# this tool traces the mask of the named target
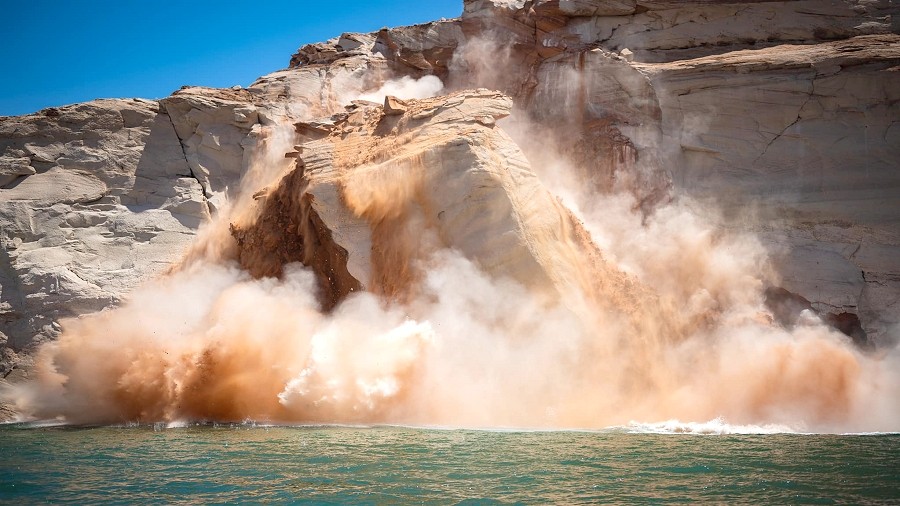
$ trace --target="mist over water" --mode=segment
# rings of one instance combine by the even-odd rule
[[[479,427],[592,428],[669,420],[703,422],[721,417],[731,424],[786,427],[787,431],[897,431],[900,412],[900,356],[895,350],[863,355],[849,340],[808,313],[790,330],[780,327],[764,304],[763,290],[777,280],[757,239],[716,226],[715,212],[681,197],[646,214],[627,187],[599,193],[580,183],[573,163],[549,141],[520,113],[501,124],[523,148],[537,175],[584,231],[575,234],[584,244],[554,246],[560,262],[578,267],[569,291],[553,297],[507,277],[493,276],[458,251],[441,246],[429,224],[416,216],[411,194],[395,183],[347,193],[350,209],[369,220],[375,240],[398,252],[384,268],[404,294],[356,292],[330,311],[323,311],[315,273],[300,264],[287,265],[281,277],[255,279],[237,263],[231,227],[252,224],[261,209],[253,195],[272,191],[291,167],[284,157],[295,142],[290,125],[264,130],[252,167],[228,205],[204,228],[180,265],[137,290],[120,308],[64,322],[61,339],[39,349],[35,379],[6,393],[26,419],[61,419],[72,424],[194,420],[341,423],[378,423]],[[444,84],[431,76],[418,80],[397,80],[360,97],[382,100],[385,94],[411,98],[439,94]],[[587,258],[585,244],[601,253]]]

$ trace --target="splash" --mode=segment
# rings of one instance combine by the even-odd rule
[[[683,198],[646,213],[631,188],[614,187],[602,193],[579,183],[577,163],[551,142],[529,142],[541,127],[514,116],[505,126],[519,142],[549,192],[536,184],[528,199],[502,207],[489,219],[508,220],[529,206],[551,211],[552,220],[540,220],[528,247],[541,251],[537,268],[489,268],[485,255],[505,253],[505,247],[479,249],[491,236],[469,243],[455,239],[423,213],[445,189],[428,178],[437,165],[416,151],[422,132],[335,149],[336,165],[348,172],[337,174],[347,215],[370,230],[373,278],[335,290],[334,278],[351,274],[329,271],[342,251],[321,247],[330,240],[317,222],[305,175],[284,158],[295,142],[290,126],[262,130],[255,160],[228,206],[204,229],[185,258],[161,279],[150,281],[119,308],[65,322],[62,338],[39,349],[34,381],[16,386],[8,394],[24,417],[80,423],[219,421],[254,420],[269,423],[380,423],[439,426],[563,428],[602,428],[641,420],[729,420],[734,426],[674,422],[636,427],[640,430],[707,432],[733,430],[894,431],[900,411],[900,360],[895,350],[880,356],[864,355],[811,314],[789,329],[777,325],[763,302],[763,287],[776,280],[758,240],[716,226],[713,212]],[[440,81],[387,83],[371,96],[413,87],[428,95],[440,92]],[[537,176],[524,165],[512,167],[509,186]],[[483,139],[472,129],[469,142],[507,142],[506,133]],[[246,233],[265,219],[279,235]],[[302,226],[311,226],[302,245],[285,242]],[[525,273],[533,271],[549,277],[544,285]],[[469,61],[484,48],[468,46]],[[506,150],[509,161],[522,154]]]
[[[632,422],[621,428],[629,432],[643,434],[680,434],[703,435],[725,435],[736,434],[741,435],[764,434],[785,434],[796,433],[795,429],[787,426],[774,424],[756,425],[732,425],[722,418],[718,418],[705,422],[681,422],[677,420],[671,420],[655,423],[648,423]]]

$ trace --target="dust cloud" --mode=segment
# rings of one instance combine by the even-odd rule
[[[437,77],[432,75],[428,75],[416,79],[406,76],[396,79],[388,80],[377,90],[360,94],[357,99],[370,101],[380,103],[384,102],[385,96],[394,96],[403,99],[418,99],[432,97],[438,95],[444,88],[443,82]]]
[[[254,278],[235,261],[235,244],[230,228],[255,221],[260,208],[255,196],[269,191],[291,167],[284,157],[295,141],[289,128],[272,127],[260,133],[259,149],[237,195],[204,229],[181,263],[133,293],[122,307],[65,322],[62,337],[38,350],[34,379],[6,393],[25,419],[59,419],[69,423],[103,423],[210,420],[285,423],[375,423],[478,427],[593,428],[676,419],[700,422],[721,418],[733,424],[780,424],[798,431],[896,431],[900,409],[900,356],[896,350],[866,355],[812,314],[804,313],[790,329],[778,325],[764,303],[763,288],[778,281],[768,263],[766,251],[754,237],[717,226],[714,211],[681,197],[645,213],[628,187],[602,193],[587,190],[569,156],[533,133],[542,129],[519,112],[502,124],[519,141],[538,175],[583,228],[583,239],[598,249],[610,272],[627,281],[588,280],[554,301],[511,278],[491,276],[459,252],[428,240],[428,221],[407,222],[406,238],[419,233],[426,245],[407,258],[392,258],[420,274],[405,281],[416,285],[402,298],[389,293],[353,292],[331,311],[322,310],[316,274],[301,264],[288,264],[278,278]],[[440,79],[400,80],[361,96],[374,101],[386,94],[441,92]],[[354,193],[360,215],[397,217],[386,206],[403,206],[373,190]],[[481,50],[497,51],[496,45],[480,44],[461,49],[459,59],[499,80],[496,70],[483,67]],[[621,299],[628,310],[611,311]],[[623,295],[623,286],[639,287]]]

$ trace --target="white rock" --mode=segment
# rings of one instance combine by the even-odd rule
[[[176,260],[208,213],[200,185],[192,177],[168,116],[158,112],[157,102],[138,100],[102,100],[42,111],[28,116],[0,118],[0,174],[16,174],[16,179],[0,189],[0,316],[4,344],[19,352],[54,336],[59,330],[58,319],[95,312],[115,304],[139,283],[159,273]],[[0,371],[6,371],[23,357],[13,352],[0,358]]]

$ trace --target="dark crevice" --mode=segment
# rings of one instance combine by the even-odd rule
[[[810,82],[810,90],[806,99],[797,111],[797,116],[790,124],[785,127],[774,137],[769,141],[761,153],[753,162],[753,166],[766,155],[771,147],[775,142],[786,134],[786,132],[800,122],[802,118],[803,111],[815,95],[815,78],[813,77]]]
[[[316,275],[320,291],[320,301],[324,310],[331,310],[351,293],[362,290],[361,283],[350,275],[347,266],[348,252],[334,241],[331,232],[313,208],[313,196],[305,191],[308,183],[304,175],[301,161],[300,166],[283,178],[276,190],[266,197],[264,206],[256,222],[248,226],[230,225],[231,232],[238,245],[238,258],[242,266],[255,277],[280,277],[286,264],[300,262],[311,269]]]
[[[857,314],[848,312],[832,313],[827,313],[815,310],[810,301],[801,295],[789,291],[782,287],[772,287],[765,289],[765,306],[771,311],[776,323],[787,329],[795,328],[803,310],[808,311],[818,316],[827,325],[849,337],[853,344],[862,349],[870,349],[874,346],[870,341]]]
[[[1,187],[0,188],[6,190],[13,189],[23,182],[26,179],[31,175],[25,174],[18,176],[12,181]]]
[[[180,138],[171,116],[162,102],[158,102],[159,110],[160,110],[159,114],[165,114],[179,144],[185,164],[189,171],[189,175],[176,174],[177,177],[189,177],[197,181],[201,189],[201,195],[206,206],[209,214],[212,217],[215,213],[215,207],[208,201],[206,193],[206,189],[201,180],[195,174],[188,160],[188,157],[185,148],[184,140]]]
[[[19,365],[13,364],[8,370],[3,373],[2,378],[5,379],[16,369],[17,369]]]

